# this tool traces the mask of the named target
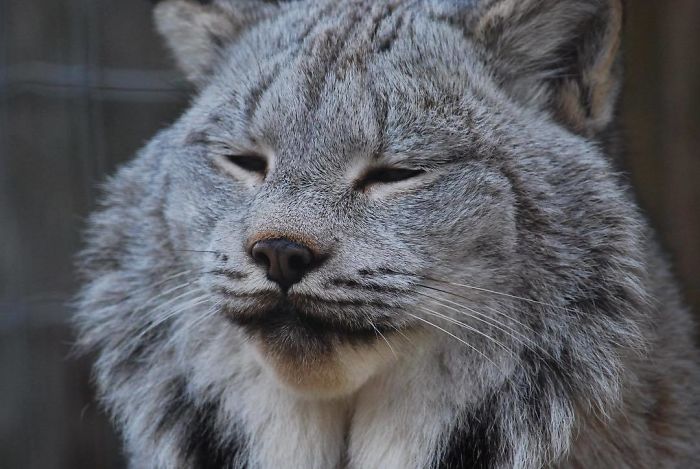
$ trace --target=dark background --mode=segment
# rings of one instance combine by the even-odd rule
[[[0,0],[0,468],[110,468],[123,466],[119,446],[106,420],[93,401],[87,361],[70,358],[72,336],[67,321],[71,310],[66,304],[76,287],[72,272],[72,257],[80,245],[80,226],[94,203],[98,183],[120,163],[125,161],[159,129],[169,124],[187,104],[187,90],[152,29],[148,2],[143,1],[69,0]],[[627,80],[621,114],[627,151],[624,161],[643,205],[675,261],[676,270],[695,313],[700,311],[700,25],[700,0],[629,0],[626,30],[626,60]]]

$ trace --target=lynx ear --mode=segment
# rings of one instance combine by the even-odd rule
[[[223,48],[245,30],[272,13],[275,6],[265,1],[201,0],[165,0],[157,2],[154,13],[156,27],[173,53],[177,63],[189,80],[198,85],[204,82],[216,64]]]
[[[621,78],[620,46],[623,18],[622,0],[487,0],[478,6],[468,30],[476,42],[482,44],[489,62],[494,63],[498,80],[519,100],[548,110],[561,122],[577,133],[593,137],[607,128],[613,119]]]

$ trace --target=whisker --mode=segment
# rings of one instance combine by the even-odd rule
[[[500,296],[523,301],[534,304],[555,308],[577,314],[580,314],[577,310],[554,304],[509,294],[471,285],[464,284],[438,279],[433,277],[423,276],[425,279],[441,283],[470,289],[483,292],[489,293]]]
[[[475,333],[483,337],[497,345],[512,356],[513,358],[517,358],[513,351],[501,342],[492,337],[480,330],[465,323],[433,310],[422,306],[418,307],[422,309],[427,313],[445,320],[451,323],[458,325],[463,328],[470,331]]]
[[[173,249],[174,252],[181,252],[202,253],[223,254],[223,252],[221,251],[207,250],[200,250],[180,249]]]
[[[186,283],[179,284],[160,293],[149,299],[144,303],[132,311],[132,315],[143,311],[150,305],[157,301],[157,300],[177,291],[190,286],[196,282],[184,282]],[[151,313],[159,310],[163,306],[168,304],[173,301],[178,299],[187,294],[187,292],[182,295],[178,296],[158,305]]]
[[[410,338],[406,335],[404,331],[397,326],[393,324],[389,324],[390,327],[397,333],[403,337],[407,344],[412,345],[413,345],[413,343]]]
[[[176,261],[171,260],[166,263],[160,264],[153,267],[153,270],[162,269],[168,269],[178,267],[191,267],[192,263],[186,260]],[[88,262],[116,262],[123,263],[128,262],[131,258],[117,257],[110,257],[101,255],[97,256],[91,256],[88,258]]]
[[[214,316],[219,313],[219,308],[223,302],[217,301],[219,302],[214,303],[210,309],[204,314],[190,323],[186,324],[186,328],[192,328],[204,321]]]
[[[519,332],[504,323],[488,316],[488,315],[481,313],[466,306],[443,298],[439,298],[418,292],[416,294],[423,296],[440,305],[441,306],[486,324],[499,330],[504,333],[508,334],[515,339],[521,341],[517,337],[510,334]],[[448,304],[449,303],[463,309],[459,309]]]
[[[189,290],[174,297],[164,302],[157,306],[149,312],[152,315],[157,312],[161,311],[168,308],[171,305],[190,295],[196,294],[200,294],[200,296],[203,296],[202,291],[197,288]]]
[[[531,351],[535,353],[541,352],[553,358],[549,352],[543,348],[532,339],[522,333],[502,322],[494,318],[469,307],[444,298],[438,298],[419,292],[415,293],[428,298],[444,307],[477,320],[497,329],[506,334]],[[471,314],[442,302],[446,302],[469,311]],[[501,314],[510,319],[505,313],[499,313]],[[535,332],[532,329],[528,328],[531,332]],[[538,350],[533,349],[532,346],[536,347]]]
[[[446,294],[448,294],[467,301],[472,301],[471,299],[462,295],[446,290],[441,289],[423,284],[417,283],[416,286],[422,287],[428,289]],[[530,326],[510,316],[505,313],[500,312],[494,309],[486,306],[491,310],[497,314],[510,320],[534,333],[534,329]],[[458,304],[446,299],[443,300],[451,303]]]
[[[143,328],[139,333],[139,328],[135,331],[137,334],[134,340],[140,339],[141,337],[166,321],[172,316],[170,314],[166,314],[164,318],[159,318],[156,316],[153,322],[149,321],[138,327]],[[199,293],[202,298],[201,292],[195,289],[196,290],[191,290],[176,296],[155,307],[150,313],[151,315],[166,308],[168,306],[190,295]],[[131,312],[132,317],[133,315],[144,310],[147,303]],[[189,286],[191,284],[185,284],[175,288],[171,289],[170,293]],[[157,296],[162,297],[165,293]]]
[[[398,356],[388,340],[383,333],[379,330],[373,325],[372,327],[376,330],[380,336],[384,341],[387,345],[394,356],[394,358],[398,360]]]
[[[182,328],[178,328],[178,331],[190,330],[196,327],[205,321],[215,316],[220,312],[219,307],[223,302],[217,301],[206,311],[198,317],[190,321],[185,323]],[[166,342],[166,346],[173,342],[177,340],[177,334],[173,334],[171,338]]]
[[[138,342],[141,338],[170,319],[187,310],[205,303],[211,299],[207,296],[200,296],[193,299],[188,303],[158,319],[158,320],[150,324],[144,329],[135,337],[133,339],[134,342]]]
[[[506,328],[509,331],[517,335],[523,339],[534,342],[533,340],[521,332],[505,323],[487,314],[482,313],[468,306],[446,298],[438,298],[424,293],[416,292],[420,295],[430,298],[435,301],[443,301],[459,308],[463,308],[470,312],[487,320],[493,322],[493,326],[506,333],[508,333],[500,327]],[[521,322],[509,315],[489,306],[483,305],[494,313],[514,323],[532,333],[536,335],[536,331],[528,325]],[[469,301],[470,299],[453,293],[449,291],[431,287],[425,285],[417,284],[416,286],[430,289],[441,293],[452,294],[457,297]],[[465,315],[464,311],[459,311],[445,304],[441,304],[444,306]]]
[[[406,314],[412,317],[417,320],[429,325],[443,332],[449,336],[457,340],[472,350],[480,355],[486,360],[494,366],[496,370],[497,370],[505,376],[507,376],[501,368],[492,360],[482,352],[469,343],[443,328],[425,319],[406,311],[405,312]]]
[[[167,283],[175,279],[195,272],[194,268],[189,270],[182,271],[164,278],[159,281],[137,289],[131,291],[127,296],[120,298],[124,300],[132,299],[141,293],[154,289]],[[160,294],[154,297],[148,299],[148,301],[159,298],[163,295]],[[184,283],[178,284],[179,286],[188,285],[194,282]],[[164,294],[171,293],[171,291],[161,292]]]
[[[134,299],[142,293],[166,284],[166,283],[175,279],[192,273],[195,270],[187,270],[172,275],[157,282],[134,290],[131,290],[129,294],[123,296],[111,295],[117,299],[107,296],[114,301],[124,301]],[[132,313],[133,314],[142,311],[147,306],[151,304],[155,301],[163,297],[180,289],[195,283],[194,281],[191,281],[178,284],[177,285],[154,296],[147,298],[145,303],[138,306]]]
[[[398,359],[398,357],[393,348],[387,339],[382,333],[376,326],[369,315],[369,314],[366,313],[364,314],[372,328],[379,337],[381,337],[388,347],[396,359]]]

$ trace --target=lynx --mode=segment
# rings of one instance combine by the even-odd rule
[[[692,320],[654,236],[616,167],[615,118],[621,71],[622,6],[619,0],[429,0],[215,1],[165,0],[155,4],[156,25],[195,91],[189,110],[148,144],[106,184],[102,205],[90,219],[79,267],[83,280],[76,319],[82,348],[95,352],[95,377],[101,401],[121,431],[131,468],[389,468],[700,468],[700,374]]]

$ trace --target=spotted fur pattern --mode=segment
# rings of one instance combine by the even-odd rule
[[[338,0],[278,2],[164,0],[155,6],[156,23],[197,92],[190,109],[107,182],[101,208],[91,217],[80,262],[83,281],[77,317],[81,346],[96,352],[95,375],[100,398],[121,431],[132,467],[251,468],[684,468],[697,466],[700,407],[698,356],[692,341],[694,327],[651,231],[611,163],[610,141],[619,82],[621,7],[617,0]],[[246,252],[252,241],[281,237],[305,244],[324,256],[324,262],[283,295]],[[418,175],[397,182],[360,184],[368,170],[379,167],[411,168]],[[264,171],[251,171],[235,163],[245,156],[266,162]]]

